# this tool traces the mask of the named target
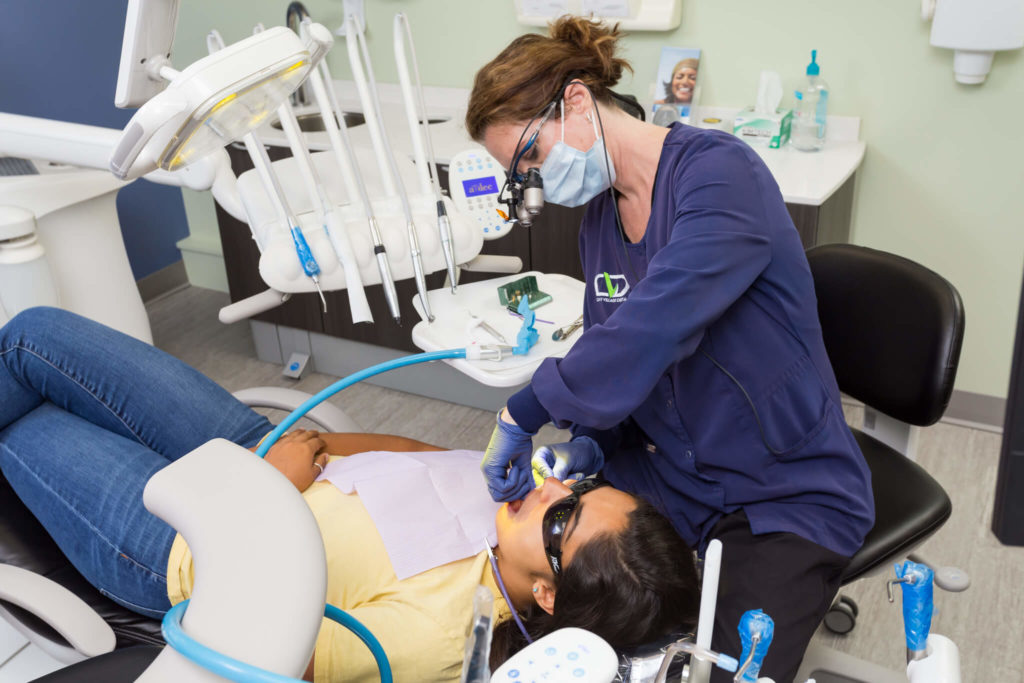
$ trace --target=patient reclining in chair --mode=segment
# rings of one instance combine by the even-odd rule
[[[459,680],[475,588],[482,584],[493,592],[498,623],[491,655],[492,668],[524,645],[484,551],[485,538],[492,545],[509,598],[533,639],[567,625],[589,629],[617,648],[633,647],[692,624],[696,618],[698,591],[692,553],[665,518],[642,500],[606,485],[575,490],[552,477],[522,500],[499,506],[490,502],[476,454],[436,452],[444,449],[401,437],[370,434],[328,434],[299,429],[280,438],[265,458],[298,488],[317,520],[327,555],[327,601],[349,612],[379,638],[398,681]],[[204,376],[168,354],[97,323],[58,309],[38,308],[22,312],[0,330],[0,471],[79,571],[105,595],[135,612],[156,618],[190,595],[193,579],[191,555],[181,536],[143,507],[142,492],[150,475],[210,440],[219,437],[253,450],[274,425]],[[378,667],[366,647],[345,628],[324,620],[306,676],[307,681],[376,680]],[[461,506],[450,522],[430,518],[427,508],[459,489],[412,491],[409,481],[471,482],[461,500],[473,498],[472,482],[479,481],[478,504]],[[415,537],[457,537],[446,525],[482,531],[479,538],[463,538],[440,549]],[[556,502],[572,511],[554,534],[549,510]],[[376,457],[396,469],[391,488],[383,485]],[[551,538],[560,543],[561,569],[556,575],[550,556]],[[432,474],[420,479],[402,474],[412,466]]]

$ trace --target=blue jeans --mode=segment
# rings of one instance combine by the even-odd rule
[[[59,309],[37,308],[22,312],[0,330],[0,471],[79,571],[106,596],[140,614],[159,618],[170,607],[166,583],[167,560],[175,531],[143,507],[143,488],[152,474],[211,439],[221,437],[250,448],[274,426],[208,378],[164,352],[93,321]]]

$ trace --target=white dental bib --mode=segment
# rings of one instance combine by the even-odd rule
[[[357,493],[373,521],[383,541],[397,578],[401,580],[450,562],[472,556],[482,551],[484,538],[493,546],[497,543],[495,516],[502,503],[492,501],[479,465],[482,455],[480,451],[455,450],[435,452],[369,452],[333,459],[316,481],[328,480],[345,494]]]

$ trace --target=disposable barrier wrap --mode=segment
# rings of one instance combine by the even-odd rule
[[[930,629],[933,611],[933,595],[934,573],[928,566],[908,561],[895,565],[896,577],[911,579],[910,582],[900,584],[903,594],[903,613],[907,648],[911,651],[926,651],[926,643]]]
[[[758,679],[762,663],[772,641],[774,630],[774,621],[761,609],[746,611],[741,618],[738,631],[741,639],[742,653],[739,661],[741,668],[749,656],[755,635],[760,635],[759,640],[754,648],[754,655],[750,665],[748,666],[740,680],[754,682]]]

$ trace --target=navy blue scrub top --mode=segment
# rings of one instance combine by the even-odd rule
[[[824,348],[810,271],[803,249],[776,182],[759,156],[745,142],[725,133],[674,124],[664,143],[653,192],[651,217],[641,242],[630,244],[620,236],[608,192],[591,201],[581,225],[580,250],[586,281],[583,334],[565,358],[544,360],[529,385],[508,400],[510,414],[523,428],[533,432],[548,421],[596,439],[607,457],[603,473],[616,487],[643,496],[670,518],[683,539],[703,551],[713,526],[724,515],[743,508],[755,533],[791,532],[848,557],[858,550],[875,520],[869,470],[844,420],[836,381]]]

